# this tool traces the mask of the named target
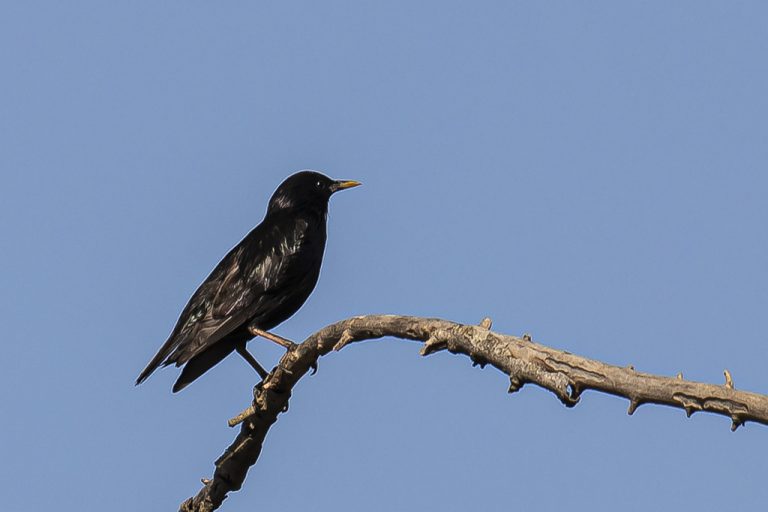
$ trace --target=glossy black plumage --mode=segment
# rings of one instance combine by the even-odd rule
[[[139,376],[136,384],[142,383],[157,367],[173,364],[185,367],[173,388],[174,393],[183,388],[253,337],[248,328],[251,324],[263,330],[271,329],[290,317],[303,305],[317,283],[326,241],[326,222],[329,198],[335,191],[359,185],[352,181],[334,181],[317,172],[303,171],[288,177],[271,197],[265,219],[227,254],[195,292],[181,314],[169,338]]]

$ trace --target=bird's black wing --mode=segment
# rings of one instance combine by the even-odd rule
[[[167,365],[178,361],[170,355],[181,348],[195,341],[200,335],[211,329],[211,311],[214,299],[219,293],[224,284],[237,278],[240,272],[240,258],[243,251],[245,239],[228,253],[194,293],[183,310],[170,336],[139,376],[136,383],[141,383],[155,370],[162,364]]]
[[[180,366],[207,349],[258,314],[264,308],[273,307],[285,297],[284,289],[291,286],[290,280],[284,278],[287,268],[291,267],[303,242],[301,229],[284,230],[277,226],[269,226],[262,223],[246,236],[241,243],[231,250],[196,291],[184,309],[171,335],[137,380],[137,384],[143,382],[157,367],[173,364]]]

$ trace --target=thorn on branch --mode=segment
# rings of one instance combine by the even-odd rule
[[[530,333],[524,333],[522,336],[522,340],[528,342],[532,342],[532,337]]]
[[[642,403],[638,400],[634,398],[630,400],[630,403],[627,411],[630,416],[634,414],[634,413],[637,409]]]
[[[229,427],[234,427],[241,423],[256,413],[255,408],[251,405],[236,416],[228,420]]]
[[[731,374],[728,369],[724,369],[725,383],[725,387],[729,389],[734,389],[734,385]]]
[[[483,370],[488,363],[487,360],[485,360],[483,356],[475,353],[470,354],[470,356],[472,363],[472,367],[480,366],[481,370],[482,368]]]
[[[211,483],[212,480],[204,477],[200,479],[200,480],[203,485],[207,485]]]
[[[568,389],[569,395],[574,402],[575,403],[579,401],[582,390],[578,383],[574,382],[569,384]]]
[[[684,395],[679,395],[675,397],[677,401],[681,403],[683,409],[685,410],[686,416],[690,418],[695,412],[702,410],[702,405],[695,398]]]
[[[514,375],[510,375],[509,380],[510,380],[510,384],[507,392],[511,394],[516,392],[520,390],[524,385],[525,381]]]
[[[732,419],[731,430],[733,432],[735,432],[739,427],[744,425],[744,420],[743,420],[737,415],[733,415],[731,419]]]
[[[680,373],[679,371],[676,377],[679,380],[683,380],[683,375],[682,370]]]
[[[443,343],[433,334],[428,337],[428,338],[420,350],[420,355],[425,356],[429,355],[443,348]]]
[[[634,365],[630,364],[626,366],[627,369],[633,371],[635,371],[635,369]]]
[[[490,330],[492,326],[492,319],[489,317],[484,317],[479,324],[479,327],[484,328],[482,329]]]
[[[578,404],[580,400],[580,396],[574,396],[572,392],[572,386],[568,385],[563,392],[558,391],[556,394],[560,400],[567,408],[571,408]]]

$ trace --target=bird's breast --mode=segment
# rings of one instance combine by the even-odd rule
[[[318,274],[322,260],[325,244],[326,235],[324,223],[316,223],[309,219],[297,218],[289,225],[282,224],[275,226],[271,240],[265,240],[261,253],[265,256],[252,268],[251,277],[252,282],[258,282],[266,290],[279,288],[288,283]]]

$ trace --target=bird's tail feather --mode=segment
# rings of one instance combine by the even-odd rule
[[[215,344],[206,350],[196,355],[187,361],[178,379],[175,383],[172,390],[174,393],[179,391],[185,387],[204,373],[221,361],[233,351],[235,350],[235,344],[224,341]]]
[[[137,379],[135,385],[139,385],[149,377],[155,370],[161,366],[161,364],[166,365],[171,363],[173,361],[166,361],[163,363],[163,360],[167,358],[176,347],[178,342],[173,334],[164,344],[154,357],[152,359],[141,373]]]

